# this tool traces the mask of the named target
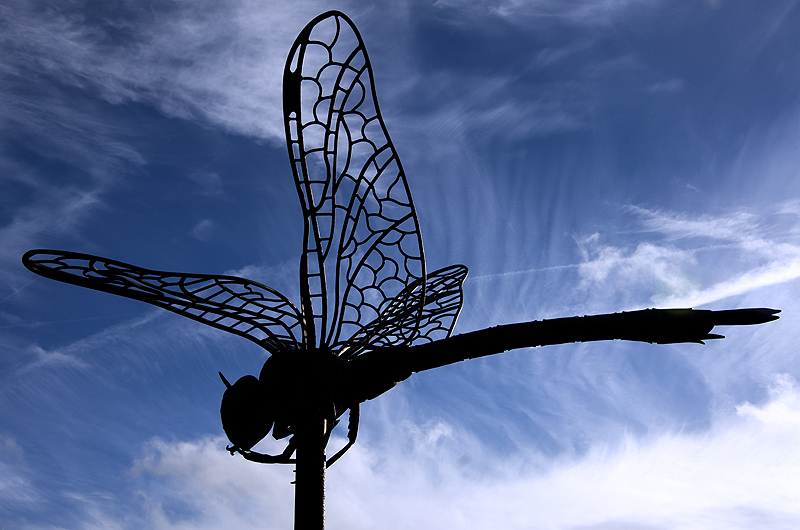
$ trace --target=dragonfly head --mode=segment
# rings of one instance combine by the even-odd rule
[[[222,377],[227,387],[223,395],[220,412],[224,431],[234,447],[244,450],[249,450],[269,433],[274,421],[271,417],[269,407],[264,406],[264,397],[263,387],[257,378],[251,375],[247,375],[237,380],[232,386]]]

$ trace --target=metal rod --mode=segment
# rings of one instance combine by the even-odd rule
[[[325,448],[326,442],[326,420],[314,417],[304,421],[300,426],[296,435],[297,440],[295,478],[295,513],[294,530],[324,530],[324,522],[326,454]]]

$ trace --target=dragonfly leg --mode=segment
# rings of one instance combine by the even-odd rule
[[[350,408],[348,427],[348,443],[332,457],[328,459],[326,464],[328,468],[339,459],[348,449],[354,445],[357,435],[360,412],[359,404],[357,404]]]
[[[244,458],[250,461],[260,463],[294,463],[296,460],[291,457],[295,450],[295,438],[292,436],[285,450],[279,455],[274,455],[264,454],[253,451],[247,451],[239,449],[234,449],[235,452],[239,452]]]

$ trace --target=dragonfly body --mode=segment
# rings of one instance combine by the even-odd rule
[[[256,434],[242,437],[242,443],[234,442],[235,450],[246,451],[267,434],[270,425],[274,422],[273,435],[277,440],[295,432],[293,427],[318,414],[335,421],[347,408],[355,412],[361,403],[376,398],[413,374],[467,360],[500,353],[514,349],[578,342],[610,340],[625,340],[664,344],[694,342],[724,338],[711,332],[716,326],[761,324],[777,319],[776,310],[764,308],[721,311],[683,309],[652,309],[610,314],[563,318],[504,325],[471,332],[418,346],[397,346],[370,350],[353,359],[346,359],[323,348],[271,356],[264,364],[256,387],[252,375],[242,379],[243,395],[252,392],[251,402],[241,399],[227,411],[224,397],[222,410],[223,424],[231,442],[237,439],[232,421],[226,421],[226,414],[237,416],[252,406],[250,415],[242,419],[240,430]],[[231,387],[225,395],[236,393]]]
[[[394,366],[384,363],[383,374],[376,364],[343,358],[325,349],[312,349],[273,355],[265,362],[257,379],[253,376],[244,376],[225,391],[221,408],[223,427],[233,445],[229,450],[246,453],[272,430],[273,438],[280,439],[296,434],[296,427],[308,419],[321,416],[334,423],[346,410],[356,411],[361,403],[377,397],[394,387],[400,381],[412,375],[399,373]],[[357,427],[352,424],[351,431]],[[349,435],[354,439],[355,433]]]

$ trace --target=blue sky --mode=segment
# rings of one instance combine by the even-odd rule
[[[238,275],[260,281],[298,301],[298,260],[302,245],[302,219],[284,143],[280,93],[283,62],[298,31],[316,15],[332,7],[342,10],[358,24],[372,59],[382,113],[404,165],[419,215],[429,270],[462,262],[471,269],[456,333],[524,320],[655,307],[782,308],[781,320],[760,327],[721,330],[728,338],[704,346],[598,343],[516,351],[416,375],[363,408],[359,442],[328,474],[327,520],[329,528],[541,528],[545,529],[796,528],[800,525],[800,358],[797,354],[800,262],[800,23],[799,2],[612,0],[465,0],[366,2],[247,1],[51,3],[10,0],[0,10],[0,526],[11,529],[178,528],[290,528],[292,519],[291,467],[256,465],[228,455],[218,415],[222,390],[217,369],[231,379],[259,372],[266,353],[247,341],[136,302],[35,277],[21,266],[20,257],[29,248],[70,249],[162,270]]]

